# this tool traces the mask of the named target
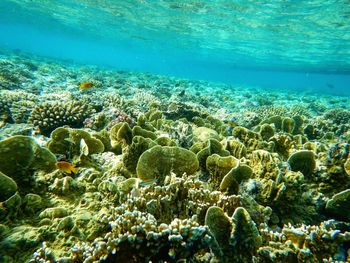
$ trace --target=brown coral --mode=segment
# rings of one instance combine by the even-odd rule
[[[91,115],[94,111],[89,105],[76,101],[65,103],[54,102],[56,103],[45,103],[37,105],[33,110],[29,119],[40,131],[44,135],[48,135],[55,129],[62,126],[67,125],[73,128],[77,128],[82,127],[85,119]]]

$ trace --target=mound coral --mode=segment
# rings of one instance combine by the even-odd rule
[[[56,103],[45,103],[37,105],[33,110],[30,117],[29,116],[29,121],[35,125],[40,131],[44,135],[48,136],[55,129],[62,126],[67,125],[73,128],[78,128],[83,127],[84,120],[90,116],[94,111],[90,106],[77,101],[62,103],[54,102]]]
[[[18,135],[19,136],[14,136],[4,140],[0,141],[0,171],[15,180],[17,184],[26,185],[30,181],[30,177],[27,176],[31,174],[37,169],[49,171],[54,168],[53,164],[57,161],[56,160],[55,156],[46,148],[39,146],[33,138],[28,136],[24,136]]]

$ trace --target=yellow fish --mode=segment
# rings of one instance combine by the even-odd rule
[[[73,173],[77,173],[79,170],[79,168],[75,167],[75,165],[71,163],[64,161],[60,161],[55,163],[55,167],[62,172],[69,174]]]
[[[86,90],[94,87],[94,83],[91,81],[84,81],[86,82],[82,82],[79,84],[79,88],[83,90]]]

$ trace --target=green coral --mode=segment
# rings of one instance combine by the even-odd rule
[[[17,135],[4,140],[0,141],[0,171],[15,180],[17,184],[26,184],[28,181],[28,175],[32,174],[33,171],[38,170],[42,170],[49,171],[53,169],[53,165],[56,161],[55,156],[46,148],[40,146],[36,142],[32,137],[27,136]]]
[[[132,131],[128,123],[124,122],[120,122],[122,123],[118,123],[111,128],[110,133],[111,144],[113,148],[117,147],[119,144],[124,145],[129,145],[132,143],[132,139],[133,135]]]
[[[311,151],[306,150],[302,150],[294,153],[289,157],[288,162],[290,166],[292,171],[298,171],[302,172],[305,177],[310,177],[316,167],[316,165],[315,154]]]
[[[58,154],[62,154],[69,158],[73,158],[74,156],[78,156],[82,154],[81,149],[83,140],[87,146],[88,155],[99,153],[104,151],[104,144],[98,139],[91,136],[89,132],[81,129],[76,129],[64,127],[61,127],[54,130],[51,134],[49,141],[47,142],[47,146],[52,153]]]
[[[209,139],[207,142],[207,146],[197,152],[197,158],[199,162],[199,165],[202,170],[206,170],[206,161],[209,156],[213,154],[217,154],[220,156],[229,156],[230,154],[230,152],[224,149],[223,145],[218,141],[214,139]],[[203,144],[201,144],[197,146],[203,146]],[[193,150],[194,146],[190,149]]]
[[[326,207],[326,211],[332,214],[341,219],[344,219],[348,221],[350,220],[350,189],[348,189],[334,195],[331,199],[327,201]]]
[[[214,189],[218,187],[224,176],[229,173],[230,169],[237,168],[239,164],[239,160],[232,156],[225,156],[223,157],[217,154],[211,154],[206,160],[206,169],[209,173],[210,175],[210,181],[213,185]]]
[[[288,133],[292,133],[294,130],[295,126],[295,122],[292,118],[286,117],[284,119],[283,117],[282,123],[282,127],[281,127],[283,132]]]
[[[136,170],[137,164],[141,155],[147,150],[157,145],[158,144],[149,138],[145,138],[141,136],[134,136],[132,140],[132,144],[124,151],[123,156],[123,163],[125,167],[129,171],[132,173],[136,173]]]
[[[17,185],[15,181],[11,178],[0,172],[0,202],[2,202],[6,200],[16,193],[17,189]]]
[[[257,249],[261,244],[261,237],[255,224],[252,220],[248,212],[242,207],[237,207],[231,219],[226,215],[220,207],[212,206],[207,211],[205,219],[205,224],[209,226],[210,231],[213,235],[216,242],[212,246],[212,250],[213,252],[220,262],[252,262],[253,257],[256,253]]]
[[[230,170],[230,172],[226,174],[220,184],[220,189],[222,192],[226,192],[228,194],[238,194],[239,188],[239,184],[243,181],[250,179],[252,177],[253,171],[249,166],[245,164],[242,164]]]
[[[181,176],[185,173],[188,174],[192,174],[198,170],[199,164],[195,154],[192,152],[186,149],[178,147],[164,146],[155,146],[150,149],[146,151],[140,156],[136,169],[137,175],[141,180],[146,181],[157,179],[161,184],[164,180],[166,175],[170,175],[170,172],[173,172],[177,175]]]

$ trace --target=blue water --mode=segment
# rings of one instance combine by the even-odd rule
[[[81,64],[91,64],[104,67],[142,71],[194,79],[217,81],[238,85],[259,86],[269,88],[307,90],[333,94],[350,95],[350,6],[349,1],[284,1],[280,0],[270,1],[149,1],[143,0],[127,1],[59,0],[55,1],[23,0],[2,0],[0,4],[0,48],[18,49],[27,52]]]

